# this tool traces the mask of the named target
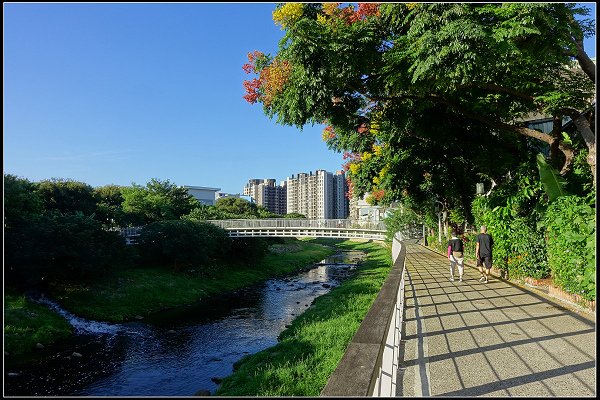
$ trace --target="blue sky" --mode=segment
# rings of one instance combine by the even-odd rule
[[[250,178],[274,178],[280,181],[293,174],[323,169],[333,172],[341,168],[342,156],[328,149],[321,139],[322,125],[308,126],[302,130],[278,125],[263,114],[261,106],[248,104],[242,97],[244,93],[242,82],[250,77],[241,68],[247,60],[247,53],[256,50],[274,54],[283,32],[272,21],[273,3],[4,3],[4,172],[35,181],[53,178],[74,179],[94,186],[144,184],[154,177],[180,185],[216,187],[227,193],[239,193]],[[584,43],[588,54],[595,58],[595,37]],[[595,17],[595,3],[585,3],[591,8]]]

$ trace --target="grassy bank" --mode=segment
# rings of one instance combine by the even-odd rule
[[[194,303],[204,298],[233,290],[276,276],[289,274],[302,269],[332,254],[335,250],[316,244],[302,241],[290,240],[285,244],[273,246],[274,252],[268,254],[254,265],[231,265],[221,266],[210,278],[204,277],[197,273],[176,272],[161,268],[129,268],[118,270],[91,285],[52,285],[51,297],[56,300],[66,309],[78,316],[90,319],[112,322],[122,322],[167,308],[181,306]],[[4,330],[5,350],[10,354],[23,354],[34,350],[37,342],[47,345],[72,334],[72,329],[69,323],[61,316],[44,306],[30,302],[25,297],[7,289],[4,295]]]
[[[264,258],[251,265],[222,265],[208,277],[204,276],[197,272],[176,272],[160,267],[134,268],[119,270],[90,286],[79,285],[63,286],[53,286],[52,297],[59,301],[61,305],[76,315],[89,319],[113,322],[122,322],[168,308],[191,304],[210,296],[234,290],[275,276],[287,274],[303,268],[332,254],[334,250],[313,243],[291,240],[285,251],[267,254]]]
[[[378,293],[391,267],[391,259],[390,250],[377,243],[362,243],[345,241],[336,245],[343,250],[360,250],[368,253],[367,259],[357,270],[356,275],[328,293],[320,297],[281,334],[279,343],[275,346],[242,359],[234,366],[235,372],[224,380],[215,395],[228,396],[318,396],[344,354],[345,350]]]
[[[33,303],[24,296],[6,289],[4,296],[4,349],[10,355],[23,354],[34,349],[37,343],[47,345],[59,339],[69,337],[72,332],[72,326],[61,316],[52,311],[45,306]]]

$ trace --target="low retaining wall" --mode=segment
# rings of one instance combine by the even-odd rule
[[[403,317],[404,297],[404,280],[406,247],[400,235],[396,233],[392,245],[392,254],[393,266],[378,295],[353,338],[340,362],[322,391],[320,396],[353,397],[381,396],[390,397],[395,396],[396,388],[396,378]]]

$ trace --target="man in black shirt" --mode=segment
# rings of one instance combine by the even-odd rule
[[[490,273],[492,265],[492,254],[493,240],[491,236],[487,234],[487,230],[485,226],[481,226],[480,233],[477,237],[476,251],[475,252],[477,260],[477,266],[482,276],[481,275],[480,281],[484,283],[488,283],[488,277]],[[484,270],[484,265],[485,267],[485,273]]]

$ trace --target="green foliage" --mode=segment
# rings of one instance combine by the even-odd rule
[[[224,230],[212,224],[187,220],[166,220],[152,223],[144,227],[139,238],[139,251],[144,262],[153,265],[162,265],[176,270],[193,267],[203,267],[205,272],[210,273],[209,267],[217,261],[224,258],[231,246],[231,242]]]
[[[422,223],[422,218],[416,214],[413,210],[404,207],[400,207],[391,210],[386,216],[384,220],[386,228],[386,241],[391,242],[396,232],[400,232],[407,233],[416,229],[419,229]]]
[[[269,242],[268,238],[231,238],[231,246],[229,250],[227,258],[233,261],[236,261],[244,263],[254,263],[261,259],[268,252]]]
[[[29,300],[24,296],[17,293],[11,290],[7,290],[4,295],[4,350],[11,355],[27,353],[33,351],[37,342],[46,345],[51,344],[63,338],[69,337],[72,333],[72,327],[63,317],[50,310],[45,306],[34,303]]]
[[[546,162],[544,154],[537,154],[537,164],[541,181],[547,194],[549,203],[553,201],[560,196],[567,194],[566,189],[567,183],[565,179],[559,175],[559,173]]]
[[[529,163],[524,163],[511,179],[495,189],[489,197],[479,196],[474,199],[472,205],[472,210],[477,228],[484,224],[487,228],[488,232],[494,238],[493,257],[494,266],[507,272],[510,277],[524,277],[528,276],[538,278],[548,277],[550,272],[546,258],[547,253],[543,237],[543,231],[539,230],[536,223],[541,216],[538,205],[542,194],[541,183],[535,179]]]
[[[36,185],[26,179],[17,177],[13,175],[4,174],[4,226],[5,230],[21,225],[26,221],[41,215],[43,211],[43,205],[41,197],[35,190]]]
[[[262,259],[253,264],[226,263],[221,260],[208,279],[206,269],[198,268],[177,272],[162,265],[154,267],[143,265],[136,268],[120,268],[101,278],[85,284],[77,284],[69,285],[59,284],[51,286],[51,295],[61,303],[65,308],[79,316],[90,319],[117,322],[132,320],[137,315],[144,316],[168,308],[194,304],[201,300],[213,295],[218,295],[280,275],[288,274],[299,270],[332,254],[334,250],[315,244],[298,241],[294,241],[295,251],[281,254],[268,254]]]
[[[86,215],[95,215],[97,199],[93,187],[85,183],[76,181],[69,179],[56,179],[44,180],[37,184],[37,191],[44,203],[44,208],[46,212],[57,211],[63,213],[75,213],[80,212]]]
[[[584,198],[570,195],[557,198],[548,208],[544,221],[547,231],[548,262],[555,282],[569,292],[578,294],[588,300],[595,300],[595,291],[596,261],[595,252],[596,246],[595,235],[596,229],[595,225],[596,219],[594,208],[590,207]]]
[[[181,217],[182,219],[196,221],[212,220],[227,219],[226,214],[221,210],[211,205],[201,204],[196,207],[188,214]]]
[[[106,185],[94,189],[97,200],[96,209],[96,219],[102,223],[107,228],[123,227],[128,225],[129,222],[123,209],[123,204],[122,187],[115,185]]]
[[[356,198],[370,193],[370,202],[382,204],[400,200],[425,216],[429,202],[436,198],[444,201],[455,214],[450,218],[470,220],[470,204],[475,194],[470,190],[482,176],[500,183],[527,157],[526,132],[520,125],[510,123],[531,112],[543,110],[550,115],[568,115],[571,109],[580,112],[589,107],[588,101],[595,92],[594,83],[586,76],[565,67],[577,53],[576,41],[593,31],[590,22],[576,18],[590,11],[570,4],[543,3],[483,4],[457,3],[390,4],[372,5],[367,18],[358,18],[353,4],[318,4],[300,7],[282,6],[278,8],[285,33],[276,56],[260,57],[251,70],[259,76],[255,101],[262,102],[264,113],[281,124],[302,127],[309,123],[327,124],[324,139],[329,147],[348,156],[347,170]],[[290,63],[289,73],[271,74],[276,61]],[[555,139],[541,132],[537,137],[547,145]],[[560,138],[566,147],[575,142]],[[267,76],[277,76],[277,82],[268,80]]]
[[[268,218],[281,218],[281,216],[271,212],[265,208],[257,205],[241,198],[231,197],[219,198],[214,206],[202,204],[196,207],[188,214],[181,217],[183,219],[198,221],[209,220],[232,219],[245,219]]]
[[[145,187],[135,184],[130,187],[122,187],[123,207],[124,212],[127,213],[133,225],[140,225],[158,221],[178,219],[184,215],[189,214],[199,203],[184,187],[175,185],[168,180],[163,181],[153,178]]]
[[[236,216],[233,218],[256,218],[258,214],[258,209],[257,205],[246,200],[241,198],[233,197],[225,197],[217,199],[215,206],[217,210],[228,216]]]
[[[5,235],[5,272],[7,280],[13,285],[24,287],[46,284],[51,281],[68,281],[89,279],[102,275],[116,264],[124,260],[127,255],[124,240],[118,233],[104,230],[99,222],[80,213],[64,215],[58,212],[53,212],[29,221],[18,229],[6,230]]]

